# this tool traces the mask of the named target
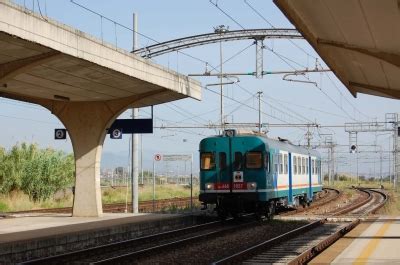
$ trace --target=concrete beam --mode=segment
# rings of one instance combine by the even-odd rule
[[[78,69],[82,69],[82,74],[75,71],[69,73],[63,72],[66,77],[71,76],[71,84],[82,83],[83,80],[73,81],[72,77],[84,78],[86,83],[90,81],[96,83],[113,79],[129,87],[127,96],[137,94],[133,85],[147,83],[155,87],[168,89],[172,95],[181,95],[201,100],[201,86],[199,82],[164,67],[100,40],[74,28],[67,26],[49,18],[44,19],[39,14],[29,13],[22,7],[7,1],[0,0],[0,32],[5,36],[0,36],[6,40],[12,37],[14,41],[10,44],[10,51],[16,51],[15,57],[24,57],[33,51],[42,53],[46,53],[53,50],[61,53],[66,56],[71,56]],[[58,66],[64,62],[50,66],[56,71],[63,71]],[[118,86],[108,88],[111,92],[120,90]],[[106,78],[98,77],[100,71],[106,74]],[[62,79],[63,83],[69,84],[67,80]],[[91,67],[81,67],[81,63]],[[96,74],[96,78],[90,77]],[[92,101],[98,101],[94,97]],[[18,42],[18,46],[13,45]]]
[[[359,83],[351,81],[350,80],[349,85],[352,86],[362,88],[363,88],[370,91],[369,94],[378,94],[376,93],[384,94],[389,97],[396,99],[400,98],[400,88],[398,89],[390,89],[382,87],[366,84]]]
[[[398,54],[391,53],[385,52],[372,48],[359,47],[354,45],[351,45],[344,43],[321,39],[318,39],[317,42],[319,44],[325,45],[357,52],[382,60],[395,66],[400,67],[400,55]]]
[[[55,51],[50,51],[50,52],[37,55],[5,63],[0,64],[0,83],[3,83],[3,87],[7,82],[7,80],[11,79],[19,74],[23,73],[33,68],[38,65],[48,62],[56,58],[62,53]]]

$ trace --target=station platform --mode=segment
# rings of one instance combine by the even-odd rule
[[[400,243],[400,216],[382,216],[384,217],[366,219],[359,225],[331,246],[320,255],[314,259],[308,264],[400,264],[400,253],[399,249]]]
[[[101,217],[74,217],[64,214],[41,214],[11,218],[0,218],[0,264],[13,264],[30,259],[64,253],[114,242],[161,232],[179,228],[190,225],[201,223],[203,218],[199,216],[172,214],[152,214],[106,213]]]

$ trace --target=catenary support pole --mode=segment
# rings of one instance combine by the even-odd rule
[[[132,168],[131,166],[132,174],[132,179],[131,183],[132,185],[132,213],[138,213],[138,196],[139,198],[138,189],[138,174],[139,154],[138,150],[139,142],[139,138],[138,134],[132,134]],[[133,50],[136,50],[138,48],[137,31],[137,14],[133,13]],[[137,108],[133,108],[132,111],[132,119],[136,119],[138,116],[139,112]]]

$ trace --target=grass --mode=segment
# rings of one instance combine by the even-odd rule
[[[12,192],[7,195],[0,195],[0,212],[17,211],[22,211],[36,209],[48,208],[67,207],[72,205],[72,195],[66,195],[65,197],[61,198],[48,199],[48,200],[40,202],[34,202],[29,199],[29,196],[20,191],[16,192]]]
[[[12,192],[7,195],[0,195],[0,212],[4,212],[23,211],[27,210],[49,208],[72,207],[73,197],[71,191],[59,192],[52,198],[41,202],[32,202],[27,195],[20,191],[16,192]],[[155,191],[156,199],[166,199],[178,197],[190,197],[190,189],[186,186],[174,184],[167,184],[165,185],[156,185]],[[125,187],[118,187],[116,188],[108,187],[106,188],[102,188],[102,200],[103,204],[114,203],[119,203],[131,200],[131,194],[129,189],[127,194],[127,191]],[[153,196],[152,189],[152,185],[147,185],[143,187],[139,187],[139,201],[152,200]],[[193,196],[195,199],[198,195],[199,186],[193,186]]]
[[[165,185],[156,185],[155,190],[155,199],[166,199],[180,197],[190,197],[190,190],[187,186],[175,184],[167,184]],[[113,188],[109,187],[102,190],[102,197],[103,203],[108,203],[125,202],[127,197],[130,202],[131,194],[130,190],[127,191],[125,187]],[[139,201],[147,201],[153,199],[153,185],[146,185],[139,188]],[[193,197],[198,196],[199,190],[198,186],[193,186]]]
[[[379,212],[380,214],[387,215],[400,215],[400,188],[396,192],[388,181],[382,183],[382,184],[388,193],[389,197],[388,201],[385,205]],[[330,185],[326,182],[324,184],[325,187],[331,187],[336,188],[342,191],[346,194],[353,195],[356,191],[348,187],[355,186],[359,186],[353,181],[346,181],[336,181]],[[370,181],[364,180],[366,181],[360,181],[360,187],[375,188],[380,188],[380,181]]]

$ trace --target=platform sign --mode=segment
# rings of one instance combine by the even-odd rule
[[[172,154],[170,155],[163,155],[163,161],[191,161],[192,159],[192,155],[186,155]]]
[[[55,140],[62,140],[66,139],[67,132],[66,129],[55,129],[55,133],[54,134]]]
[[[153,119],[117,119],[113,123],[108,130],[108,133],[112,133],[115,129],[122,129],[123,134],[132,134],[149,133],[153,133]]]
[[[113,139],[122,139],[123,129],[121,128],[115,128],[111,130],[110,134],[110,138]]]

